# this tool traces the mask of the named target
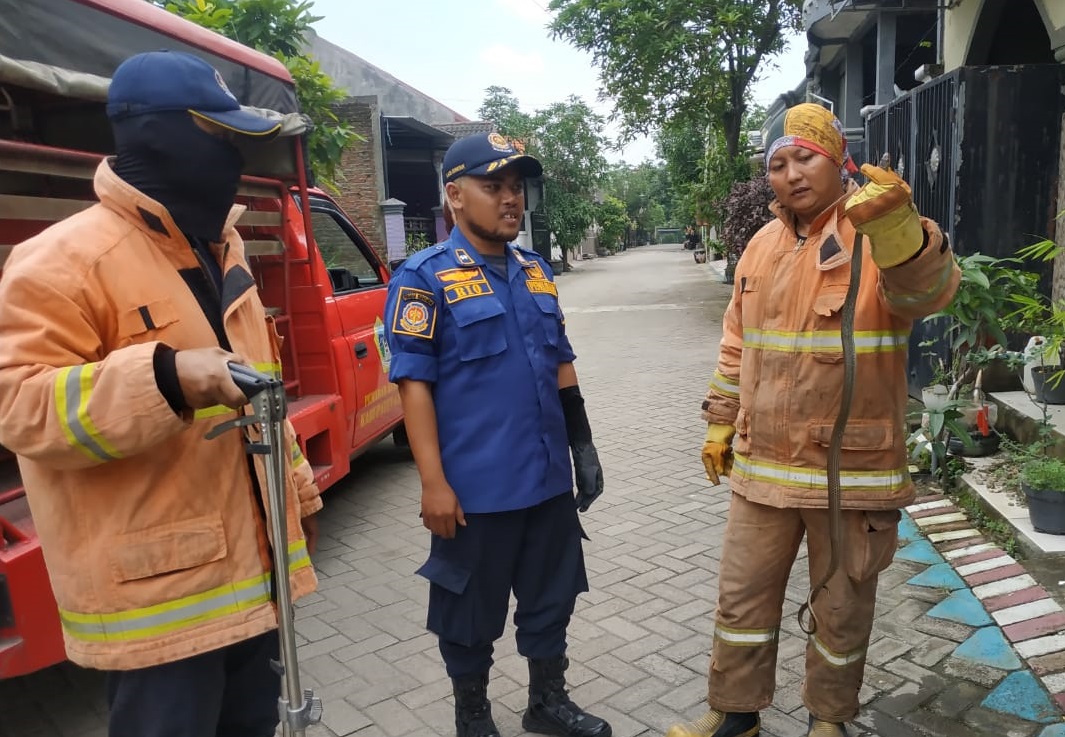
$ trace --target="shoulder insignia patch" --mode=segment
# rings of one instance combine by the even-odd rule
[[[466,250],[458,247],[454,252],[457,260],[461,265],[472,265],[476,263],[474,259],[470,256]]]
[[[541,266],[538,262],[533,261],[524,266],[528,279],[544,280],[548,280]]]
[[[480,267],[474,268],[456,268],[435,272],[435,275],[440,282],[446,284],[469,281],[476,279],[483,279],[484,275]]]
[[[511,247],[510,249],[516,259],[523,268],[530,268],[531,262],[527,259],[525,257],[517,247]]]
[[[431,292],[409,287],[400,287],[397,299],[397,305],[392,327],[392,333],[411,336],[430,340],[434,338],[437,313],[437,307],[435,299]]]

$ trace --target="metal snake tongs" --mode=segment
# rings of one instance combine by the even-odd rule
[[[302,735],[307,727],[320,721],[323,710],[321,700],[315,696],[312,689],[301,690],[294,626],[294,613],[289,575],[285,463],[287,451],[284,444],[284,423],[287,410],[283,381],[243,365],[230,363],[231,377],[252,404],[253,413],[216,426],[205,437],[211,439],[229,430],[256,424],[261,426],[261,442],[247,442],[247,453],[265,456],[268,508],[274,572],[273,578],[279,627],[280,662],[273,664],[282,678],[278,709],[283,737]]]

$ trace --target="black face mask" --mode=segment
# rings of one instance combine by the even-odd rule
[[[165,207],[179,228],[186,236],[216,241],[220,239],[224,225],[235,199],[244,162],[238,147],[199,129],[188,112],[175,111],[139,115],[112,121],[117,153],[113,169],[118,176]]]

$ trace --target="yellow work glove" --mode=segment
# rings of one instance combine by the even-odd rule
[[[914,256],[920,249],[924,241],[923,229],[916,209],[912,200],[910,186],[895,173],[866,163],[860,170],[870,180],[848,200],[844,208],[847,216],[858,231],[869,238],[872,258],[880,268],[889,268],[905,262]]]
[[[720,484],[720,476],[728,477],[731,471],[733,462],[731,442],[735,432],[735,426],[720,424],[709,424],[702,450],[702,459],[708,479],[714,486]]]

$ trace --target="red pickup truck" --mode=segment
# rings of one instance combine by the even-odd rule
[[[299,115],[293,79],[280,62],[179,18],[143,0],[0,0],[0,16],[12,22],[0,24],[0,267],[13,246],[56,221],[92,204],[92,173],[112,144],[104,106],[109,75],[122,59],[142,51],[166,48],[195,52],[218,69],[242,104],[275,111],[283,117],[285,133],[251,159],[238,199],[249,208],[238,223],[262,299],[283,337],[282,373],[289,400],[289,414],[320,487],[324,490],[348,475],[352,458],[391,432],[404,442],[399,395],[386,377],[390,360],[382,323],[388,269],[358,229],[326,192],[309,187],[304,155],[305,119]],[[14,456],[0,447],[0,678],[28,673],[65,659],[57,611]]]

